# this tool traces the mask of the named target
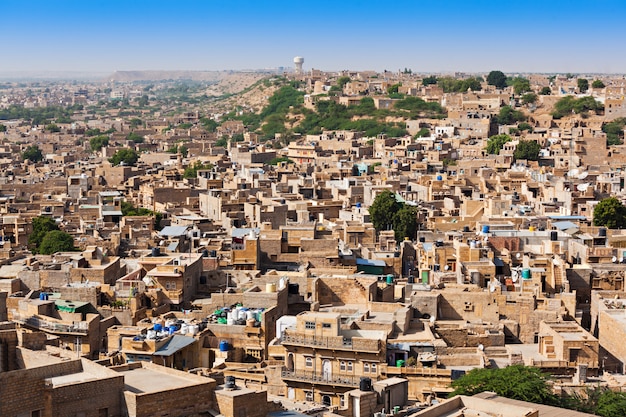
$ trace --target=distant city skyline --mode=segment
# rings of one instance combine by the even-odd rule
[[[408,68],[415,72],[486,72],[496,69],[508,72],[581,73],[626,73],[626,56],[622,53],[623,25],[621,20],[626,14],[626,2],[614,0],[582,1],[528,1],[523,4],[503,1],[399,1],[388,3],[368,1],[333,2],[325,0],[313,3],[246,1],[191,1],[180,3],[161,1],[54,1],[0,0],[0,39],[2,43],[0,72],[89,72],[102,73],[135,70],[233,70],[292,67],[295,55],[305,57],[304,71],[314,68],[329,71],[347,69],[358,70],[395,71]]]

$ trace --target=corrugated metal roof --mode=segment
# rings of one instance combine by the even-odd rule
[[[358,265],[362,265],[373,266],[382,267],[387,266],[385,262],[381,260],[374,260],[359,258],[356,259],[356,264]]]
[[[171,237],[175,237],[182,236],[186,235],[189,226],[165,226],[159,233],[160,236]]]
[[[196,341],[196,339],[192,337],[184,336],[174,334],[171,339],[152,355],[157,356],[169,356],[190,345]]]

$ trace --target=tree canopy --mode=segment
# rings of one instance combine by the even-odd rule
[[[607,145],[617,145],[621,144],[624,138],[624,129],[626,125],[626,118],[617,118],[610,122],[604,123],[601,130],[607,134]]]
[[[23,161],[24,160],[29,160],[32,162],[38,162],[42,160],[43,160],[43,154],[39,147],[36,145],[30,145],[22,154]]]
[[[599,202],[595,207],[593,213],[593,223],[597,226],[603,226],[612,229],[617,229],[626,228],[626,208],[616,197],[610,197]]]
[[[45,234],[39,247],[39,253],[49,255],[58,252],[66,252],[75,250],[73,237],[69,234],[63,231],[59,230],[52,230]]]
[[[538,368],[520,365],[515,365],[504,368],[480,368],[474,369],[452,383],[453,392],[449,396],[462,395],[472,395],[486,391],[492,391],[498,395],[513,399],[540,404],[557,404],[557,397],[553,394],[546,375],[541,372]]]
[[[531,140],[520,140],[514,152],[514,158],[517,160],[528,160],[535,161],[539,159],[539,154],[541,150],[541,146],[535,141]]]
[[[528,79],[522,77],[518,77],[510,80],[510,84],[513,88],[514,92],[516,95],[520,95],[531,90],[530,83]]]
[[[585,115],[590,111],[598,112],[603,109],[603,105],[590,96],[583,97],[578,99],[572,96],[567,96],[562,98],[555,103],[552,115],[556,120],[573,113]]]
[[[605,84],[600,80],[594,80],[591,85],[593,89],[600,89],[605,87]]]
[[[30,248],[34,253],[38,253],[41,243],[46,234],[51,231],[59,229],[56,223],[52,218],[43,216],[39,216],[32,219],[32,232],[28,238],[28,244]]]
[[[98,136],[95,136],[90,138],[89,142],[91,151],[96,152],[100,151],[103,147],[108,146],[109,142],[109,140],[108,136],[102,135]]]
[[[369,209],[371,220],[376,230],[394,230],[395,239],[399,242],[406,237],[414,238],[418,226],[417,219],[417,212],[415,207],[409,206],[404,203],[397,201],[395,193],[387,190],[378,194]]]
[[[183,178],[196,178],[197,176],[197,172],[200,170],[209,170],[213,168],[213,167],[214,166],[209,163],[205,164],[204,165],[202,161],[197,160],[192,164],[188,165],[185,169],[183,174]]]
[[[523,112],[514,109],[510,106],[506,105],[508,106],[503,106],[500,110],[496,120],[498,124],[503,125],[507,125],[514,124],[517,122],[526,120],[526,117]]]
[[[495,135],[490,137],[487,143],[486,150],[488,154],[493,154],[498,155],[502,149],[505,143],[509,142],[513,139],[508,135],[504,134]]]
[[[138,161],[139,157],[138,153],[134,150],[129,148],[125,148],[117,151],[112,157],[108,159],[113,165],[119,165],[123,163],[125,165],[134,165]]]
[[[547,87],[543,87],[540,91],[540,95],[551,95],[551,88],[546,86]]]
[[[487,75],[486,80],[489,85],[493,85],[497,88],[502,89],[506,87],[507,85],[507,78],[505,74],[501,71],[497,70],[493,70]]]
[[[578,88],[581,93],[585,93],[588,90],[589,86],[589,82],[587,79],[583,78],[579,78],[578,80],[577,78],[577,84]]]

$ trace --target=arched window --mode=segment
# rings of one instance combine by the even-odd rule
[[[345,361],[341,361],[340,364],[340,371],[345,371],[346,369],[346,363]]]
[[[306,357],[305,360],[305,366],[308,368],[312,368],[313,366],[313,358],[311,357]]]
[[[369,373],[370,371],[370,364],[368,363],[364,363],[363,366],[363,372],[365,373]]]
[[[329,406],[333,403],[331,403],[331,399],[329,395],[323,395],[322,398],[322,402],[325,406]]]

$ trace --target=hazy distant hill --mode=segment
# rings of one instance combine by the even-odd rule
[[[142,81],[176,80],[181,79],[200,81],[220,81],[226,78],[237,77],[244,75],[252,76],[254,78],[258,78],[267,74],[267,72],[239,71],[186,71],[182,70],[172,71],[160,71],[152,70],[150,71],[117,71],[110,75],[107,80],[123,82]]]

